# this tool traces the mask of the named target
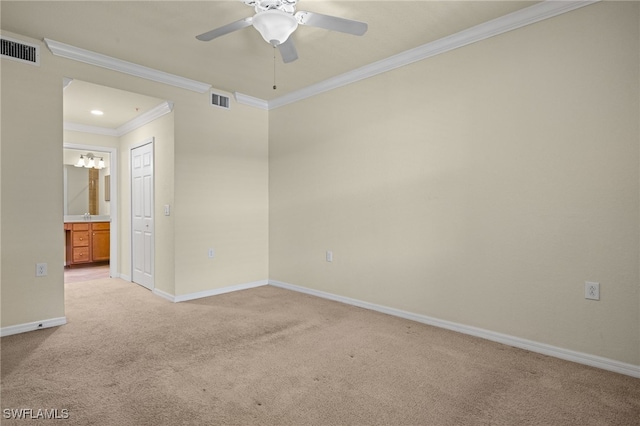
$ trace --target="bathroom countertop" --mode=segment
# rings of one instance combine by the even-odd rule
[[[83,215],[64,215],[64,223],[81,222],[110,222],[111,220],[110,215],[92,215],[87,218]]]

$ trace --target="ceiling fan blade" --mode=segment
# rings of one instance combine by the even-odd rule
[[[326,15],[310,12],[300,11],[295,14],[295,16],[299,24],[322,28],[324,29],[356,35],[362,35],[367,31],[368,27],[367,23]]]
[[[204,33],[196,36],[197,39],[203,41],[209,41],[213,39],[244,28],[252,25],[252,17],[248,17],[238,21],[236,21],[218,28]]]
[[[294,42],[290,36],[286,41],[278,46],[280,52],[284,63],[289,63],[295,61],[298,57]]]

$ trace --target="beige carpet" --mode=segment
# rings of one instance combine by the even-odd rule
[[[604,425],[640,425],[640,380],[564,361],[370,311],[268,286],[173,305],[137,285],[114,279],[66,284],[68,325],[1,338],[1,390],[2,424],[127,425]],[[59,416],[68,413],[67,420],[7,420],[7,409],[55,410]]]

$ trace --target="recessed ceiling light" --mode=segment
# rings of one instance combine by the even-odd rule
[[[91,114],[98,116],[100,116],[104,114],[104,112],[100,110],[94,109],[95,110],[91,110]]]

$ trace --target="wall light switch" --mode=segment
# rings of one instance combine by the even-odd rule
[[[208,257],[210,258],[214,258],[215,254],[215,252],[213,248],[209,248],[208,251]]]
[[[333,260],[333,252],[331,251],[326,251],[326,261],[328,262],[332,262]]]
[[[164,215],[166,216],[170,216],[170,205],[166,204],[168,205],[164,205]]]

